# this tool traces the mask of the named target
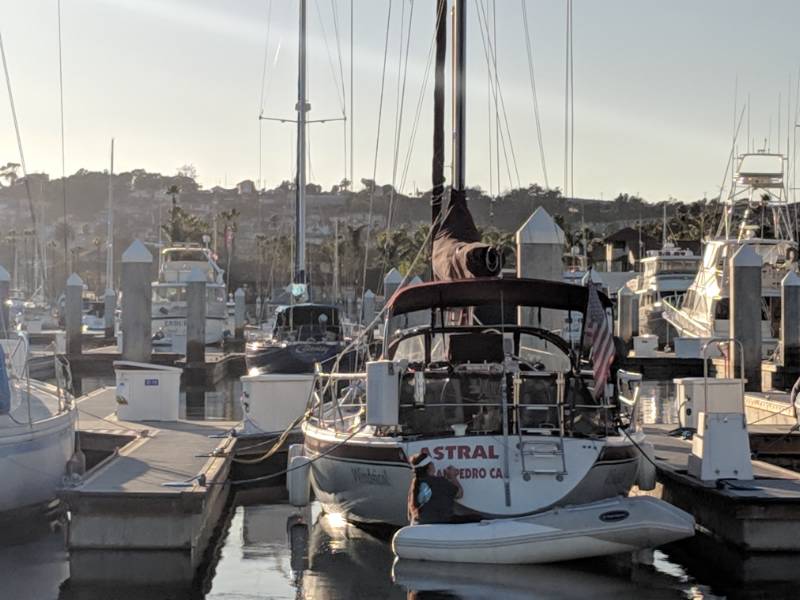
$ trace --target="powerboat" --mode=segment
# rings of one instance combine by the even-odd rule
[[[196,268],[206,275],[206,324],[205,328],[206,344],[216,344],[223,340],[227,318],[226,297],[226,286],[223,276],[224,272],[217,264],[214,256],[209,248],[195,244],[176,244],[162,250],[158,280],[152,284],[152,325],[154,346],[170,347],[175,351],[181,352],[185,350],[186,337],[187,281],[192,270]]]
[[[537,280],[480,278],[419,284],[400,289],[387,306],[382,360],[368,364],[368,373],[319,373],[303,427],[312,489],[326,511],[342,513],[350,521],[406,526],[406,499],[411,479],[410,456],[427,451],[439,471],[452,464],[457,470],[465,493],[457,507],[462,514],[485,518],[520,517],[567,504],[583,504],[626,494],[638,478],[642,457],[628,433],[620,429],[616,384],[605,385],[595,395],[593,374],[568,342],[553,332],[517,322],[514,317],[520,308],[586,314],[591,289],[558,282]],[[418,311],[428,313],[430,322],[405,328],[406,315]],[[387,395],[396,403],[383,424],[373,424]],[[385,370],[384,378],[367,376],[374,367]],[[611,300],[596,291],[606,309]]]
[[[701,259],[690,250],[677,247],[668,241],[658,250],[650,250],[641,261],[642,273],[640,277],[630,282],[630,286],[638,298],[639,322],[639,334],[644,335],[657,335],[659,347],[665,347],[675,336],[675,331],[663,317],[663,302],[668,301],[674,306],[681,306],[685,294],[697,274]]]
[[[63,485],[67,464],[75,451],[75,429],[77,410],[70,397],[58,387],[26,377],[27,344],[24,338],[0,340],[3,358],[0,362],[0,474],[3,484],[0,488],[0,515],[10,515],[39,508],[55,498],[57,489]]]
[[[762,299],[761,304],[762,356],[767,357],[776,349],[780,328],[781,279],[797,264],[797,247],[789,214],[785,176],[787,165],[787,158],[781,154],[763,153],[747,153],[737,157],[735,172],[728,196],[724,203],[725,210],[715,238],[707,241],[701,266],[681,301],[667,299],[662,302],[663,318],[683,337],[707,339],[715,338],[728,339],[730,329],[729,272],[729,260],[744,244],[749,246],[762,258]]]

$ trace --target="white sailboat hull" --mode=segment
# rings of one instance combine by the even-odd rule
[[[0,514],[46,502],[54,498],[58,488],[62,485],[67,463],[73,454],[75,445],[74,434],[76,411],[73,409],[42,421],[36,421],[30,426],[26,424],[0,427],[0,479],[3,483],[0,487]]]
[[[439,438],[401,442],[365,436],[334,448],[336,437],[306,424],[305,454],[314,460],[311,467],[311,483],[316,497],[327,511],[341,513],[350,521],[402,526],[407,524],[407,494],[412,479],[407,457],[424,450],[431,454],[438,471],[451,464],[459,470],[459,478],[464,489],[464,497],[459,502],[464,511],[492,517],[516,517],[542,511],[556,505],[592,502],[626,493],[636,480],[639,463],[638,451],[630,443],[619,438],[604,440],[564,438],[566,467],[564,474],[540,473],[524,476],[515,435],[509,441],[509,459],[508,502],[503,475],[503,451],[502,436],[474,436]],[[543,471],[559,469],[561,457],[541,457],[536,465],[527,464]],[[542,441],[541,436],[524,436],[527,441]]]

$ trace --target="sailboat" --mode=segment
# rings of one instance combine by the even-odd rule
[[[663,318],[683,337],[707,339],[716,338],[728,338],[730,329],[729,260],[743,245],[751,246],[762,259],[762,356],[767,357],[776,349],[780,327],[780,282],[789,271],[797,267],[797,246],[791,225],[785,176],[788,163],[786,156],[777,153],[757,152],[737,156],[729,194],[724,202],[724,212],[715,237],[707,242],[701,266],[685,295],[677,301],[668,299],[663,302]]]
[[[408,521],[406,502],[411,477],[410,456],[427,452],[439,472],[451,465],[457,469],[464,492],[456,507],[459,513],[478,518],[507,518],[538,513],[554,506],[593,502],[627,493],[642,471],[642,459],[629,434],[619,428],[618,385],[599,385],[578,352],[561,336],[527,322],[523,315],[545,309],[565,318],[587,315],[591,293],[605,309],[611,302],[603,293],[561,282],[519,278],[500,278],[502,258],[495,248],[482,243],[467,204],[465,178],[466,2],[456,2],[454,53],[453,185],[447,209],[442,211],[444,157],[444,65],[446,50],[445,2],[439,2],[434,113],[434,155],[432,217],[432,269],[434,281],[403,287],[387,302],[381,359],[367,364],[366,372],[320,372],[302,425],[313,493],[326,511],[341,513],[348,521],[405,526]]]
[[[243,388],[242,400],[246,433],[257,433],[280,431],[303,414],[317,365],[341,361],[350,366],[355,358],[355,352],[348,352],[341,356],[347,344],[340,312],[337,306],[309,301],[311,289],[308,284],[306,265],[306,141],[307,113],[310,109],[306,94],[306,73],[307,1],[299,0],[299,48],[297,112],[297,171],[295,189],[295,203],[294,260],[292,282],[289,288],[291,303],[278,308],[274,316],[274,326],[269,335],[252,337],[246,344],[245,357],[248,375],[242,378]]]

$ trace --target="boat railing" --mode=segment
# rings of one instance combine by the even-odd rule
[[[515,434],[535,434],[559,437],[580,433],[586,435],[607,434],[612,430],[610,415],[619,408],[616,404],[605,402],[591,403],[581,396],[579,387],[567,394],[564,373],[507,373],[503,372],[455,373],[449,371],[417,372],[403,374],[399,394],[399,426],[395,431],[410,435],[451,434],[459,432],[483,435],[500,435],[506,425]],[[318,372],[309,407],[309,419],[321,426],[348,431],[364,417],[366,408],[366,373],[326,373]],[[509,394],[503,392],[506,382],[510,383]]]

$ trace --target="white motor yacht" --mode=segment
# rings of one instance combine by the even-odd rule
[[[187,308],[186,293],[187,279],[194,268],[200,269],[206,276],[206,344],[214,344],[223,341],[227,321],[226,286],[223,276],[223,270],[218,266],[210,249],[196,244],[175,244],[162,250],[158,280],[152,284],[152,316],[153,346],[170,347],[174,351],[181,352],[185,350],[186,336],[186,314]]]

